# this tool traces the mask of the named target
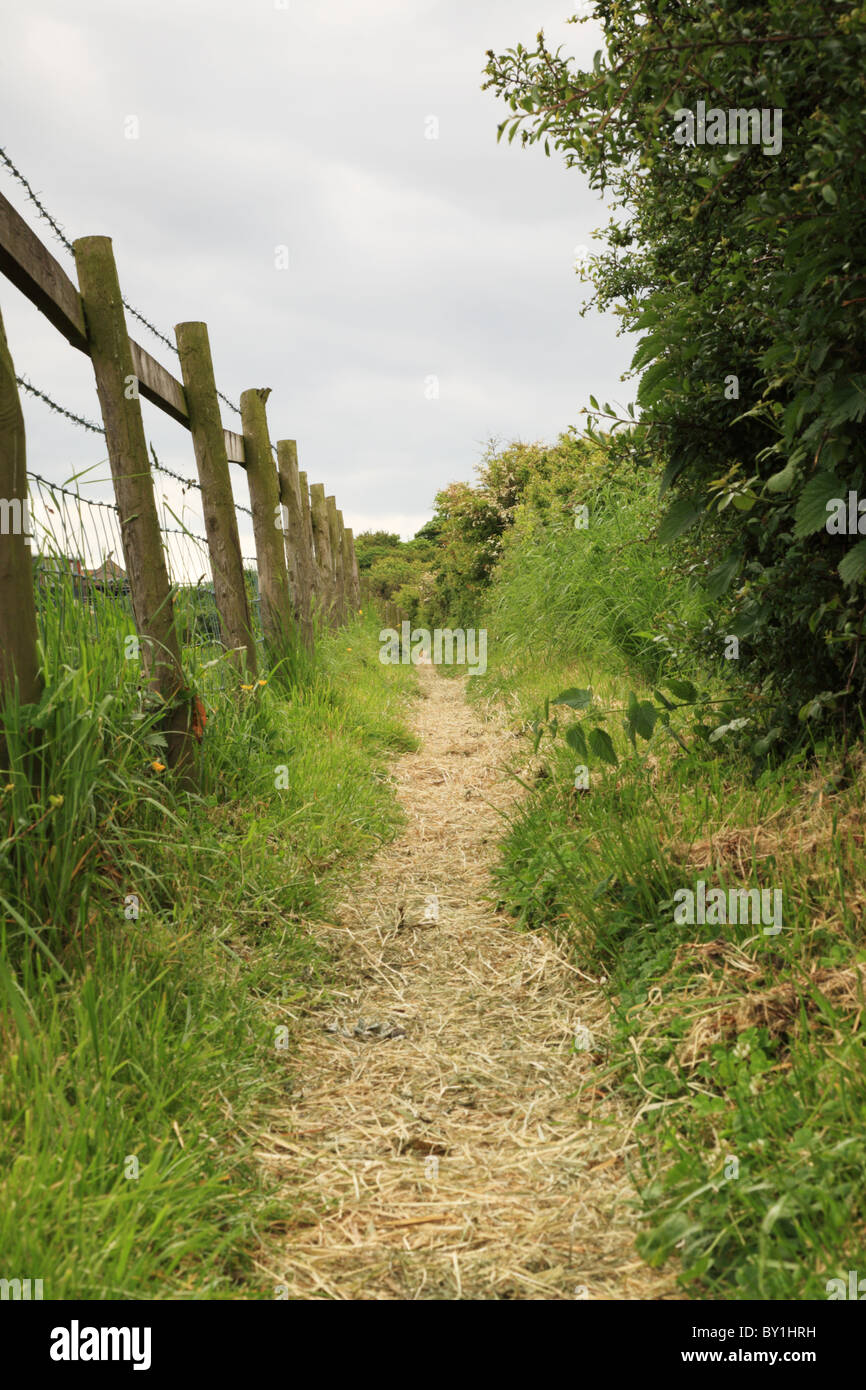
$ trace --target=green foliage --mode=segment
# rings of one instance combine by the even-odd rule
[[[420,619],[433,591],[433,569],[436,554],[435,525],[431,522],[410,542],[402,542],[397,534],[382,532],[364,532],[355,541],[360,573],[365,574],[372,593],[378,598],[386,600],[393,599],[410,620]]]
[[[712,745],[701,739],[656,748],[639,691],[623,695],[621,680],[599,672],[592,690],[574,683],[575,667],[553,659],[542,675],[562,693],[546,714],[575,719],[541,747],[544,775],[532,780],[512,813],[496,876],[500,904],[525,929],[544,929],[571,947],[580,972],[603,978],[613,1014],[606,1058],[592,1068],[592,1085],[635,1104],[639,1155],[632,1174],[640,1197],[639,1251],[654,1266],[671,1263],[690,1298],[823,1299],[827,1279],[863,1265],[866,1186],[855,1137],[866,1116],[862,998],[863,943],[859,909],[864,876],[860,779],[841,791],[832,749],[820,756],[815,769],[794,758],[756,774],[729,734]],[[783,894],[783,931],[771,937],[749,924],[678,925],[673,916],[674,893],[699,879],[727,888],[772,886]],[[537,700],[538,676],[527,666],[492,678],[493,688],[528,717]],[[602,732],[588,699],[607,710],[618,765],[613,769],[589,735]],[[664,689],[683,720],[700,694],[686,681],[665,679]],[[573,790],[574,762],[591,762],[590,787]],[[632,746],[612,716],[619,710],[636,735]],[[569,735],[585,724],[588,756]],[[717,845],[711,863],[705,861],[709,842]],[[661,687],[651,705],[664,707]],[[774,827],[769,843],[760,827]]]
[[[375,618],[320,636],[315,666],[302,684],[270,676],[246,690],[227,689],[217,666],[199,674],[208,719],[200,753],[204,778],[196,795],[178,787],[160,759],[163,741],[138,689],[134,663],[123,659],[128,620],[115,605],[100,614],[100,637],[76,633],[76,604],[46,615],[52,639],[44,649],[46,692],[35,708],[7,700],[0,716],[0,1023],[4,1055],[0,1108],[0,1238],[6,1271],[43,1278],[46,1299],[272,1298],[272,1282],[256,1268],[255,1255],[270,1223],[286,1218],[252,1153],[292,1082],[293,1046],[275,1048],[275,1027],[290,1024],[302,1000],[318,998],[328,986],[329,962],[301,920],[327,915],[360,862],[393,834],[401,821],[385,771],[390,752],[413,746],[401,720],[410,674],[378,662]]]
[[[631,668],[648,681],[690,659],[687,645],[706,617],[706,601],[652,536],[659,514],[655,485],[647,472],[635,470],[629,460],[606,453],[569,432],[553,449],[537,447],[537,456],[545,458],[545,472],[530,475],[501,540],[499,557],[481,614],[488,631],[490,671],[486,689],[501,679],[507,684],[516,671],[542,671],[546,665],[579,660],[589,683],[592,671]],[[548,684],[544,696],[554,693]]]
[[[700,554],[688,532],[676,564],[659,533],[658,488],[648,470],[636,469],[622,434],[613,448],[598,448],[572,476],[575,491],[557,500],[546,483],[528,483],[505,528],[482,612],[489,631],[487,675],[470,684],[474,698],[500,700],[529,737],[512,770],[527,791],[512,811],[496,874],[499,902],[522,929],[547,930],[570,949],[580,971],[602,980],[610,999],[612,1024],[605,1060],[592,1062],[592,1084],[634,1104],[639,1149],[633,1172],[640,1207],[639,1251],[652,1265],[672,1265],[690,1297],[779,1299],[826,1297],[826,1280],[863,1265],[866,1186],[854,1136],[866,1115],[863,997],[861,750],[849,750],[847,766],[819,724],[837,705],[834,690],[821,690],[793,713],[804,733],[803,747],[782,759],[783,725],[769,724],[763,701],[730,689],[736,663],[724,662],[707,585],[694,586],[693,576],[712,573],[722,595],[730,560]],[[750,923],[697,926],[675,921],[675,894],[700,880],[727,889],[772,887],[783,895],[783,931],[770,937]],[[570,508],[577,498],[587,506],[587,527],[575,528]]]
[[[633,358],[640,422],[595,405],[592,433],[602,421],[621,432],[616,446],[661,475],[662,491],[673,490],[659,534],[710,563],[720,631],[744,634],[738,670],[790,726],[808,698],[835,691],[837,714],[844,719],[866,692],[866,667],[858,659],[866,618],[866,548],[857,536],[828,531],[826,502],[866,487],[866,292],[861,254],[866,232],[866,162],[862,137],[863,70],[866,65],[866,11],[852,0],[771,0],[761,6],[597,0],[595,11],[606,41],[589,72],[543,43],[488,55],[487,84],[511,107],[499,133],[560,150],[568,164],[581,168],[615,211],[586,270],[599,308],[615,304],[625,330],[641,335]],[[683,112],[695,112],[700,100],[709,108],[779,111],[783,120],[781,146],[772,154],[756,143],[682,144]]]
[[[398,534],[381,531],[372,532],[367,531],[359,534],[355,539],[355,550],[360,574],[364,574],[379,559],[399,552],[403,546]]]

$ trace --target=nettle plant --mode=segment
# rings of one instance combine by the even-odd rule
[[[635,753],[640,739],[648,743],[659,727],[686,753],[719,751],[721,743],[736,735],[743,737],[753,724],[751,717],[740,714],[734,701],[727,697],[715,698],[701,693],[690,681],[667,678],[660,682],[663,689],[654,689],[654,700],[641,699],[632,691],[625,706],[603,706],[596,700],[591,689],[569,688],[545,702],[543,712],[530,725],[536,753],[546,735],[552,741],[556,740],[562,727],[565,743],[587,763],[593,757],[612,767],[619,767],[620,760],[606,724],[617,717]],[[750,741],[750,751],[757,759],[766,755],[780,731],[772,729]],[[579,713],[580,719],[563,725],[557,714],[551,715],[551,707],[563,707]]]

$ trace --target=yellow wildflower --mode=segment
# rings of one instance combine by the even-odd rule
[[[167,769],[164,764],[157,760],[154,760],[151,764],[152,769],[156,772],[161,772]]]

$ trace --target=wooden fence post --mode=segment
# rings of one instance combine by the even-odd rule
[[[237,521],[207,328],[205,323],[187,322],[176,325],[175,330],[194,446],[214,587],[214,594],[220,620],[223,644],[231,653],[231,661],[252,682],[257,677],[257,656],[244,577]]]
[[[352,605],[356,613],[361,610],[361,590],[359,569],[355,551],[353,532],[352,528],[347,528],[344,533],[346,538],[348,550],[348,565],[347,572],[350,577],[350,587]]]
[[[294,576],[296,610],[305,643],[309,649],[313,649],[312,598],[312,571],[313,561],[303,505],[297,459],[297,446],[294,440],[277,441],[278,470],[281,500],[288,513],[286,544],[290,575]]]
[[[328,511],[325,498],[324,484],[313,484],[309,488],[312,526],[315,542],[318,578],[318,589],[323,617],[330,623],[334,623],[333,612],[334,592],[333,571],[328,520]]]
[[[277,474],[271,451],[265,407],[270,388],[244,390],[240,400],[243,433],[257,558],[263,632],[274,656],[278,658],[290,639],[293,627]]]
[[[111,239],[97,236],[77,239],[73,245],[93,367],[105,431],[119,517],[121,535],[135,621],[143,643],[143,670],[168,708],[163,728],[168,737],[168,762],[176,766],[191,749],[190,727],[191,701],[187,698],[179,699],[184,682],[170,586],[154,494],[138,390]]]
[[[331,549],[334,591],[334,625],[339,626],[344,621],[345,611],[342,565],[342,556],[337,509],[334,496],[328,496],[326,500],[329,537]]]
[[[306,471],[298,472],[302,516],[306,539],[305,543],[310,557],[311,617],[315,618],[315,608],[318,600],[319,580],[311,513],[309,486]]]
[[[358,605],[355,601],[353,592],[350,544],[350,537],[344,526],[342,512],[338,510],[337,515],[341,547],[341,569],[343,580],[344,621],[357,615]]]
[[[35,703],[41,694],[42,682],[38,661],[33,566],[29,542],[29,519],[25,428],[14,368],[0,314],[0,495],[2,526],[0,530],[0,693],[5,696],[17,684],[21,703]]]

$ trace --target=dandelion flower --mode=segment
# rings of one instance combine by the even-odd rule
[[[267,684],[267,679],[259,679],[257,683],[259,687],[266,686]]]
[[[165,764],[162,763],[158,760],[154,760],[151,764],[152,769],[156,772],[161,772],[166,770]]]
[[[254,686],[250,684],[242,684],[240,689],[247,691],[252,691],[254,688]]]

